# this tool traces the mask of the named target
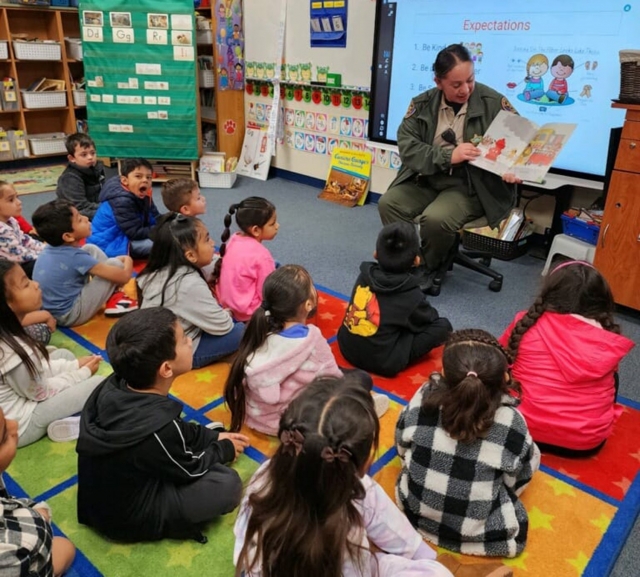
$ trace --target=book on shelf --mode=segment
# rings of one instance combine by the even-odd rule
[[[549,169],[575,129],[576,123],[549,123],[539,126],[523,116],[504,111],[500,111],[478,143],[475,143],[481,152],[480,156],[469,162],[473,165],[501,176],[510,172],[523,181],[542,183]]]

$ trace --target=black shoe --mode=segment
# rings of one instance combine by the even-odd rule
[[[430,289],[434,283],[433,281],[437,271],[432,271],[425,268],[421,268],[423,269],[417,274],[414,273],[417,279],[420,289],[424,293],[428,293]]]

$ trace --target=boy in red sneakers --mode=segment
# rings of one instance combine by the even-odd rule
[[[137,302],[116,289],[129,281],[132,275],[132,259],[128,256],[108,258],[104,252],[94,245],[79,246],[91,233],[91,223],[87,217],[80,214],[70,202],[63,200],[54,200],[37,208],[33,215],[33,223],[39,236],[48,244],[39,257],[34,268],[33,278],[40,284],[43,300],[43,308],[53,315],[59,326],[74,326],[86,323],[106,304],[105,315],[120,315],[138,308]]]

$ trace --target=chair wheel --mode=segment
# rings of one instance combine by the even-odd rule
[[[487,267],[489,267],[491,264],[491,258],[489,257],[482,257],[479,262],[483,265]]]
[[[434,284],[428,289],[427,293],[431,296],[437,296],[440,294],[441,290],[441,285],[439,284]]]
[[[500,292],[502,288],[502,280],[492,280],[489,284],[489,289],[494,292]]]

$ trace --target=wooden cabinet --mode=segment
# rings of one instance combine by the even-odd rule
[[[19,107],[15,110],[0,110],[0,126],[5,130],[13,129],[24,130],[28,135],[57,132],[72,133],[77,131],[77,120],[86,118],[85,106],[75,106],[70,76],[77,80],[83,76],[82,62],[69,58],[66,51],[65,37],[79,38],[80,34],[77,9],[58,9],[46,7],[6,7],[0,8],[0,40],[8,42],[8,58],[0,60],[0,76],[14,79],[17,83]],[[25,108],[19,89],[25,89],[38,79],[43,77],[54,79],[61,79],[65,81],[66,107],[53,107]],[[28,59],[17,58],[12,41],[16,35],[30,39],[53,40],[60,43],[60,58],[56,60]]]
[[[627,109],[625,121],[613,171],[607,194],[603,221],[596,251],[594,264],[602,273],[610,284],[615,302],[625,306],[640,310],[640,105],[613,104],[614,107]]]

